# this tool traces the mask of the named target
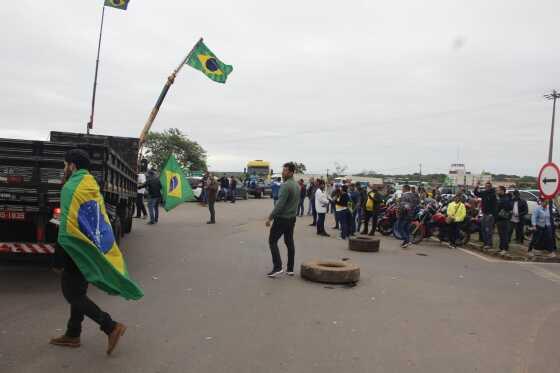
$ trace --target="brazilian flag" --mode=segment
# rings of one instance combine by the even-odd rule
[[[162,195],[164,202],[164,210],[169,211],[178,205],[186,201],[194,200],[194,195],[191,187],[176,159],[174,155],[170,155],[164,166],[160,175],[160,183],[161,181],[163,191]]]
[[[128,4],[130,0],[105,0],[105,1],[104,5],[112,7],[123,10],[126,10],[128,6]]]
[[[186,63],[192,67],[203,72],[206,76],[215,81],[221,83],[225,83],[229,74],[232,72],[233,68],[231,65],[227,65],[220,61],[208,48],[201,40],[195,47]]]
[[[108,293],[114,295],[119,295],[126,299],[139,300],[143,295],[143,291],[129,276],[124,259],[115,240],[114,235],[97,182],[87,170],[77,170],[65,184],[61,192],[61,218],[58,238],[58,242],[80,270],[88,282]]]

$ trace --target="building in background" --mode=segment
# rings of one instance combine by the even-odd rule
[[[451,186],[471,187],[474,188],[478,184],[484,185],[487,182],[492,182],[492,175],[483,172],[480,174],[473,174],[469,171],[467,171],[465,165],[461,163],[456,163],[451,165],[450,169],[447,176],[447,183]]]

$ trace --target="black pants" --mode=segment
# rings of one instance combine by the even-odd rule
[[[282,262],[277,241],[284,235],[284,241],[287,247],[288,253],[288,258],[287,271],[293,271],[294,267],[295,247],[293,234],[295,226],[296,218],[288,218],[290,219],[282,218],[276,218],[273,223],[270,231],[269,242],[273,263],[273,269],[278,270],[282,269]]]
[[[103,312],[94,302],[87,297],[87,292],[88,284],[80,271],[74,265],[74,268],[69,267],[63,271],[61,279],[61,286],[63,295],[70,305],[70,318],[67,325],[67,329],[65,335],[69,337],[79,337],[81,333],[81,324],[84,319],[84,315],[88,317],[99,325],[101,330],[108,335],[112,332],[116,324],[108,313]]]
[[[460,232],[459,228],[459,224],[455,222],[453,222],[447,224],[448,233],[449,239],[449,243],[454,246],[455,246],[457,241],[459,237]]]
[[[368,234],[368,228],[370,219],[372,221],[372,225],[371,230],[369,233],[371,235],[375,235],[375,231],[377,230],[378,214],[377,212],[373,211],[369,211],[365,210],[365,215],[363,223],[364,224],[364,228],[362,232],[362,234]]]
[[[515,240],[519,243],[523,243],[524,239],[524,228],[525,224],[522,218],[520,218],[521,221],[516,223],[512,222],[511,225],[510,241],[513,234],[514,230],[515,232]]]
[[[230,199],[231,203],[235,203],[236,201],[236,188],[232,188],[230,192],[231,192]]]
[[[209,200],[208,202],[208,206],[210,214],[210,222],[215,222],[215,201],[213,200]]]
[[[316,225],[318,234],[322,233],[326,233],[324,225],[325,223],[325,219],[326,213],[317,213],[317,217],[318,216]]]
[[[507,220],[499,220],[496,224],[499,236],[499,246],[500,250],[508,250],[509,248],[510,230],[510,222]]]
[[[139,218],[142,216],[147,216],[147,212],[146,208],[144,204],[144,195],[143,193],[139,193],[137,194],[136,205],[136,217]]]
[[[315,203],[315,199],[313,198],[311,198],[311,202],[312,212],[313,220],[312,224],[315,225],[316,225],[317,221],[317,213]]]

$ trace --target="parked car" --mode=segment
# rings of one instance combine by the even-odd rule
[[[528,205],[528,207],[529,215],[533,215],[532,214],[539,205],[539,198],[540,192],[537,190],[519,190],[520,196],[520,198],[526,201]],[[512,190],[507,190],[508,193],[514,191]]]

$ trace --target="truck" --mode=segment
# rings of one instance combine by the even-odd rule
[[[261,198],[265,195],[272,195],[271,190],[271,176],[273,172],[270,167],[270,163],[268,161],[260,160],[253,160],[248,162],[245,171],[245,185],[249,194],[257,198]]]
[[[63,132],[50,132],[50,141],[42,141],[7,139],[0,138],[0,258],[11,259],[23,259],[54,254],[58,231],[58,226],[50,221],[60,216],[60,193],[62,186],[65,153],[69,150],[77,148],[83,149],[90,155],[91,163],[90,171],[99,184],[117,243],[124,234],[131,232],[133,215],[137,193],[137,161],[139,142],[137,138],[105,136]]]

